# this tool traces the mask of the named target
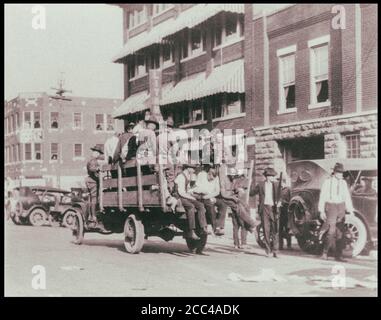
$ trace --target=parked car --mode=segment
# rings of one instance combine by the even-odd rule
[[[55,211],[62,202],[70,193],[70,191],[51,187],[37,186],[31,187],[26,186],[14,188],[12,194],[11,219],[16,224],[30,224],[34,226],[40,226],[52,221],[52,217],[50,213]]]
[[[346,230],[345,234],[346,246],[343,254],[353,256],[366,253],[377,245],[377,190],[373,189],[365,194],[359,192],[358,183],[362,177],[377,180],[377,161],[374,159],[323,159],[321,160],[306,160],[296,161],[288,164],[287,169],[289,175],[291,179],[291,199],[289,207],[289,217],[293,231],[302,250],[307,252],[319,254],[322,250],[322,239],[319,239],[319,232],[323,222],[319,219],[318,204],[320,192],[323,182],[331,175],[333,166],[337,162],[343,163],[345,170],[344,177],[350,187],[355,214],[354,216],[346,215]]]

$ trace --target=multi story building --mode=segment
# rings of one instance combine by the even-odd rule
[[[15,185],[45,185],[66,188],[84,186],[84,178],[86,174],[86,162],[91,155],[90,147],[97,144],[102,148],[106,139],[116,131],[123,132],[123,123],[112,118],[112,112],[123,101],[115,99],[70,97],[71,101],[53,99],[45,93],[20,93],[17,97],[5,103],[5,175],[15,181]]]
[[[348,4],[344,5],[326,4],[314,5],[293,5],[268,15],[254,15],[252,10],[247,10],[246,15],[252,15],[248,20],[252,21],[250,36],[246,37],[246,100],[256,138],[256,169],[260,171],[267,166],[274,166],[282,169],[289,161],[305,159],[342,158],[375,158],[377,153],[377,6],[373,4]]]
[[[300,159],[314,159],[334,157],[345,158],[357,157],[370,158],[376,157],[377,143],[377,13],[375,5],[369,4],[334,4],[294,5],[269,13],[254,14],[257,8],[255,4],[126,4],[121,6],[124,13],[124,47],[113,60],[124,65],[125,102],[114,112],[114,117],[128,120],[135,120],[157,103],[164,118],[171,114],[179,128],[197,128],[242,129],[255,137],[255,147],[248,145],[248,156],[256,160],[256,172],[259,176],[265,166],[272,166],[282,170],[289,161]],[[152,84],[160,82],[159,90]]]

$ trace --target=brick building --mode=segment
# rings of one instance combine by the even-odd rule
[[[124,65],[125,102],[114,112],[114,117],[132,121],[143,116],[143,112],[151,107],[153,99],[151,81],[155,74],[151,70],[159,71],[161,85],[160,110],[164,118],[171,114],[179,128],[217,128],[244,129],[246,133],[255,137],[255,148],[248,146],[248,156],[256,160],[256,172],[259,176],[265,166],[273,166],[282,171],[289,160],[358,157],[369,158],[376,157],[377,143],[377,29],[377,8],[371,4],[358,5],[350,4],[335,6],[335,4],[294,5],[269,13],[253,14],[258,12],[255,4],[145,4],[133,5],[120,5],[124,13],[124,47],[113,60]]]
[[[5,135],[5,175],[15,181],[15,185],[46,185],[67,188],[85,185],[83,179],[86,174],[86,162],[91,154],[89,148],[97,144],[103,146],[105,140],[116,131],[123,131],[123,123],[112,118],[112,111],[123,101],[115,99],[70,97],[71,101],[51,99],[46,93],[20,93],[16,98],[5,102],[5,117],[4,121]]]
[[[251,36],[245,38],[246,84],[253,83],[246,87],[246,104],[250,107],[256,139],[256,169],[260,171],[268,165],[283,168],[289,161],[302,159],[345,158],[376,158],[377,151],[377,6],[371,4],[357,5],[351,4],[336,6],[332,3],[318,5],[294,5],[268,15],[254,15],[249,19],[253,22],[250,28]],[[246,9],[246,15],[252,14],[252,10]],[[339,22],[335,17],[341,14]]]

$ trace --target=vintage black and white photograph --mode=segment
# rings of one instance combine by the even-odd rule
[[[378,5],[363,3],[287,4],[219,3],[99,3],[95,4],[4,4],[4,11],[4,101],[4,280],[6,297],[378,297],[378,166],[377,162],[378,128]],[[182,312],[207,315],[234,314],[234,306],[191,305],[188,310],[160,309],[148,305],[140,314],[163,314],[171,318]]]

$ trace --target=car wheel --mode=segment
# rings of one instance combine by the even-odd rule
[[[345,241],[346,246],[344,250],[344,255],[349,256],[356,256],[360,254],[366,247],[368,236],[366,227],[364,223],[360,218],[356,216],[346,215],[345,222],[345,235],[344,233]]]
[[[144,227],[143,223],[134,215],[129,215],[125,222],[124,229],[124,245],[127,252],[134,254],[140,252],[144,244],[144,240],[145,236]]]
[[[70,210],[65,213],[65,214],[62,221],[62,225],[67,228],[71,228],[73,226],[75,217],[76,216],[76,212],[72,210]]]
[[[47,216],[46,212],[42,209],[38,208],[32,211],[29,216],[29,221],[32,226],[41,226],[45,224],[47,220]]]

